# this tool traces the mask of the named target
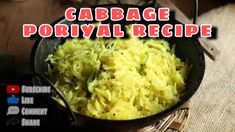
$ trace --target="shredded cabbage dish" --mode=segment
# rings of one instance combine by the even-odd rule
[[[181,61],[174,53],[174,48],[171,48],[168,42],[164,40],[150,39],[145,40],[137,38],[131,37],[128,39],[109,39],[97,38],[96,40],[75,38],[68,40],[57,48],[54,54],[50,54],[46,60],[49,64],[47,75],[54,81],[56,86],[60,89],[71,107],[73,111],[88,116],[101,119],[118,120],[127,120],[145,117],[161,112],[177,103],[182,95],[185,88],[185,81],[190,68],[187,64]],[[57,96],[53,97],[62,105],[64,105],[62,101]]]

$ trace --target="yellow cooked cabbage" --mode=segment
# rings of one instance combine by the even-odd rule
[[[147,40],[142,40],[132,37],[129,39],[105,39],[99,38],[95,40],[74,38],[66,41],[63,45],[59,46],[55,53],[48,56],[47,60],[50,64],[48,72],[49,76],[54,80],[56,85],[62,92],[73,110],[87,116],[104,119],[121,120],[135,119],[155,114],[165,110],[175,104],[180,98],[184,89],[186,76],[189,70],[187,65],[174,55],[174,49],[170,49],[169,43],[164,40],[155,40],[151,39]],[[60,102],[63,105],[62,101],[56,97],[56,100]]]

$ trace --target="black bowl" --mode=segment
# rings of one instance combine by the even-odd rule
[[[202,80],[204,75],[205,65],[205,60],[204,56],[203,51],[198,40],[189,38],[177,38],[173,39],[166,39],[171,44],[176,44],[175,52],[176,56],[180,58],[184,61],[188,61],[189,64],[193,66],[190,72],[186,81],[186,89],[184,94],[179,102],[170,108],[160,113],[150,116],[138,119],[130,120],[123,120],[119,121],[113,120],[106,120],[93,118],[82,115],[75,113],[79,120],[79,124],[81,128],[75,128],[82,130],[86,129],[98,131],[129,131],[134,130],[148,126],[158,122],[163,118],[175,111],[182,105],[190,99],[197,90]],[[36,73],[45,74],[47,70],[47,64],[45,60],[49,54],[55,53],[55,47],[57,47],[65,42],[65,38],[56,38],[52,39],[46,38],[39,38],[36,42],[34,47],[32,51],[32,64],[33,68]],[[75,23],[80,23],[78,22],[70,22],[62,18],[54,23],[61,23],[69,25]],[[60,105],[55,101],[50,98],[47,98],[54,103],[56,107],[60,108],[62,110],[66,111],[65,108]],[[121,5],[122,9],[128,7],[131,5]],[[113,5],[107,5],[106,8],[112,7]],[[173,23],[181,23],[175,20]]]

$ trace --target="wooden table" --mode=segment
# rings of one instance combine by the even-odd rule
[[[25,0],[27,1],[20,2],[16,2],[4,1],[0,2],[0,55],[6,53],[14,55],[14,59],[13,63],[14,67],[20,67],[29,61],[32,46],[34,45],[34,40],[30,40],[22,37],[22,25],[28,23],[32,23],[38,25],[42,24],[43,23],[50,23],[62,16],[63,16],[66,6],[59,3],[58,0]]]

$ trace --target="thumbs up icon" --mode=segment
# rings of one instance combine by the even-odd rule
[[[19,98],[17,97],[15,97],[14,93],[12,96],[7,98],[8,105],[9,104],[18,104],[19,102]]]

